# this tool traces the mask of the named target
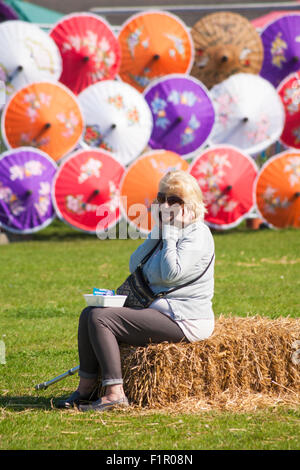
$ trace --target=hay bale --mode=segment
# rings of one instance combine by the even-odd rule
[[[252,404],[256,401],[269,403],[289,401],[299,403],[300,393],[300,366],[295,358],[295,345],[300,337],[300,320],[288,318],[270,319],[257,316],[244,318],[220,316],[216,321],[215,331],[209,339],[193,343],[168,344],[170,343],[151,344],[146,347],[136,347],[121,345],[124,386],[127,396],[132,403],[141,407],[159,408],[189,406],[197,404],[202,408],[216,407],[227,408],[241,406],[242,402]]]

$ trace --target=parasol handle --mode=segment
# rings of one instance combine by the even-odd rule
[[[180,116],[178,116],[175,120],[164,133],[160,136],[160,140],[164,139],[170,132],[174,130],[174,128],[178,126],[183,120],[184,119]]]
[[[95,189],[88,198],[86,202],[82,204],[82,207],[85,208],[87,204],[91,202],[100,192],[100,190],[96,189]]]
[[[103,135],[101,139],[99,140],[99,144],[101,144],[106,137],[114,130],[117,126],[114,122]]]
[[[227,185],[223,190],[220,195],[216,198],[215,202],[216,202],[221,198],[228,192],[231,190],[232,190],[232,185]]]
[[[21,65],[20,65],[17,67],[16,68],[11,75],[7,77],[7,81],[12,82],[15,77],[23,70],[23,66]]]
[[[299,57],[298,56],[294,56],[293,58],[292,56],[292,62],[294,63],[298,63],[299,61]]]
[[[33,194],[33,191],[31,190],[27,190],[24,195],[25,197],[26,198],[27,198]]]
[[[291,199],[292,201],[298,198],[300,198],[300,191],[299,191],[295,192],[295,193],[292,197]]]
[[[33,141],[37,141],[38,138],[41,137],[42,134],[51,127],[51,123],[47,122],[49,123],[45,123],[45,124],[42,128],[40,132],[38,134],[33,140]]]
[[[242,120],[243,123],[245,123],[249,121],[249,118],[248,117],[244,117]]]
[[[86,56],[82,57],[83,62],[85,63],[89,61],[90,59],[90,57],[89,56]]]
[[[153,63],[154,62],[158,61],[160,59],[160,55],[158,54],[154,54],[151,59],[147,62],[143,69],[143,73],[145,73],[145,72]]]

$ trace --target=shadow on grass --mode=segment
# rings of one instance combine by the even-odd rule
[[[47,410],[56,409],[55,404],[60,398],[55,398],[55,400],[51,398],[40,397],[18,396],[6,396],[4,397],[0,397],[0,409],[3,408],[7,409],[11,411],[19,411],[40,409]]]

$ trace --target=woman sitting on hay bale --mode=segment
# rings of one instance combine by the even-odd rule
[[[80,380],[77,390],[68,398],[59,402],[57,406],[61,408],[69,408],[75,405],[82,411],[93,410],[100,411],[109,409],[117,405],[127,406],[128,402],[123,389],[119,343],[124,343],[134,346],[144,346],[150,343],[173,342],[192,342],[208,338],[214,330],[214,314],[212,308],[212,301],[214,285],[214,242],[210,230],[203,222],[205,210],[201,191],[194,177],[183,171],[173,171],[167,173],[159,182],[159,191],[151,209],[156,225],[148,237],[130,257],[130,273],[135,272],[141,261],[143,274],[148,281],[153,297],[145,301],[141,307],[129,293],[124,307],[108,307],[104,308],[88,307],[84,309],[80,317],[78,330],[79,372]],[[100,371],[105,394],[100,399],[93,401],[93,391],[97,384]],[[117,292],[121,293],[127,286],[122,285]],[[155,298],[155,294],[165,292],[161,297]],[[92,401],[92,403],[84,405],[82,401]]]

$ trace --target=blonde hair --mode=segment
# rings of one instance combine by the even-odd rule
[[[194,213],[194,220],[198,219],[203,220],[204,216],[207,211],[204,204],[202,192],[196,179],[189,173],[185,171],[181,170],[173,170],[175,171],[170,171],[163,176],[159,183],[159,191],[164,192],[168,195],[176,195],[182,199],[185,203]]]

